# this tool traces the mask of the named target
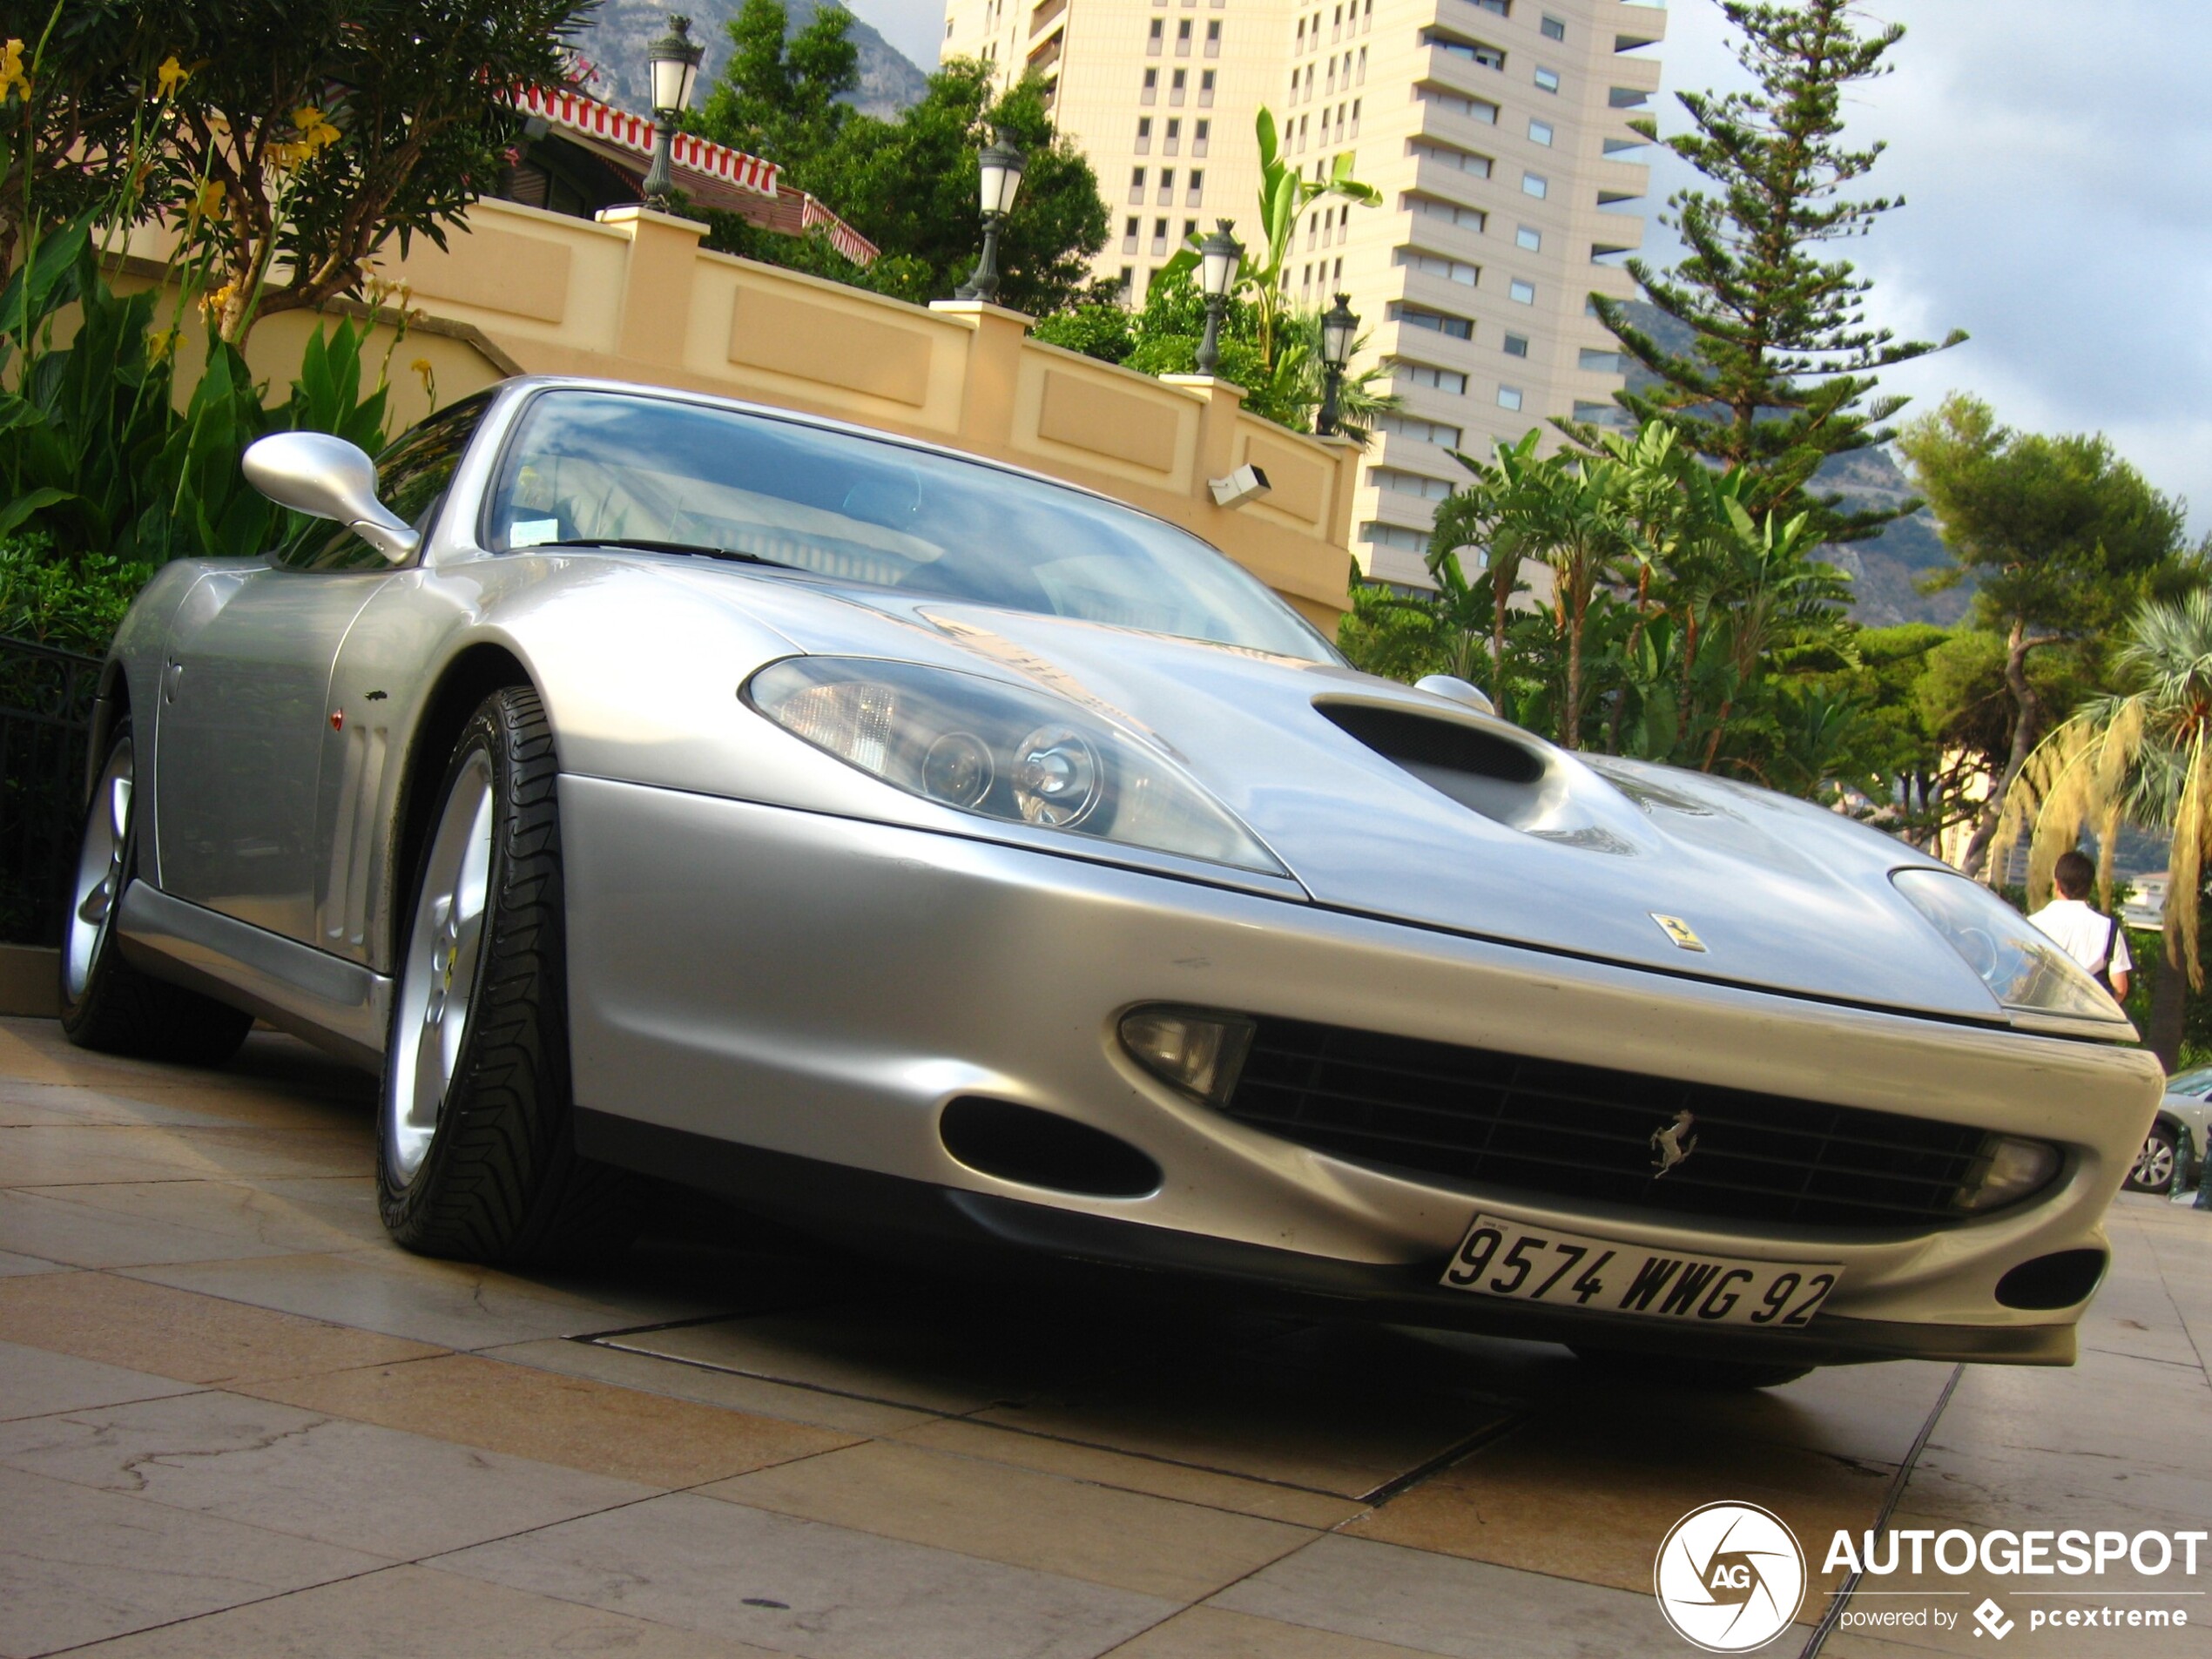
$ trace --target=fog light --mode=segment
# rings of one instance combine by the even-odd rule
[[[1957,1204],[1968,1211],[1986,1211],[2024,1197],[2046,1185],[2057,1171],[2061,1159],[2057,1149],[2045,1143],[2007,1136],[1995,1136],[1986,1142],[1975,1167],[1959,1190]]]
[[[1253,1035],[1252,1022],[1238,1017],[1170,1008],[1144,1008],[1130,1012],[1120,1023],[1119,1033],[1126,1049],[1149,1072],[1213,1105],[1224,1103],[1232,1092]]]

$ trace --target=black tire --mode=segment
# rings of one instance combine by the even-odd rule
[[[636,1180],[625,1173],[578,1156],[574,1144],[566,1015],[563,889],[557,801],[557,765],[551,729],[535,691],[512,687],[487,697],[465,725],[443,780],[403,914],[379,1118],[379,1193],[381,1218],[396,1243],[418,1253],[489,1263],[578,1264],[624,1247],[634,1230]],[[463,970],[438,894],[426,887],[452,853],[451,833],[467,845],[487,817],[489,847],[471,960]],[[425,1099],[425,1080],[444,1065],[424,1044],[442,1038],[453,994],[465,997],[449,1069],[435,1100]]]
[[[1714,1393],[1739,1392],[1779,1386],[1807,1376],[1815,1367],[1810,1365],[1779,1362],[1766,1363],[1647,1353],[1575,1346],[1573,1351],[1594,1381],[1603,1386],[1650,1388]]]
[[[2157,1195],[2169,1195],[2174,1190],[2180,1173],[2181,1157],[2179,1136],[2169,1123],[2155,1123],[2123,1184],[2127,1190]]]
[[[138,812],[132,731],[126,721],[115,732],[80,828],[78,861],[67,896],[60,977],[62,1030],[71,1043],[89,1049],[138,1058],[214,1068],[235,1055],[252,1025],[253,1017],[197,992],[152,978],[125,961],[115,933],[116,912],[137,866]],[[118,809],[115,792],[118,779],[125,792]]]

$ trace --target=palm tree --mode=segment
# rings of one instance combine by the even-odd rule
[[[2089,829],[2098,840],[2101,900],[2110,907],[2113,850],[2122,822],[2171,834],[2171,851],[2164,925],[2165,965],[2186,969],[2190,988],[2203,988],[2197,948],[2202,873],[2212,840],[2212,591],[2201,590],[2178,601],[2148,601],[2133,615],[2114,660],[2122,691],[2091,698],[2040,742],[2005,796],[1990,866],[2000,869],[2023,834],[2032,834],[2028,886],[2032,906],[2047,900],[2056,861]],[[2178,1043],[2181,1007],[2179,974],[2159,974],[2152,1041],[2170,1063]],[[2173,1042],[2161,1042],[2170,1025]]]

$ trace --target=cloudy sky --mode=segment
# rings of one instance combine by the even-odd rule
[[[2043,431],[2101,430],[2161,489],[2189,497],[2195,531],[2212,530],[2212,14],[2194,0],[1872,0],[1865,16],[1908,26],[1892,77],[1860,88],[1851,107],[1852,137],[1886,139],[1891,147],[1871,181],[1872,192],[1906,197],[1850,254],[1877,282],[1871,316],[1908,338],[1934,338],[1963,327],[1971,342],[1893,372],[1888,383],[1925,408],[1954,387],[1984,395],[2009,424]],[[1667,87],[1727,87],[1741,81],[1716,0],[1672,0],[1663,58]],[[854,0],[854,9],[925,68],[933,65],[944,17],[941,0]],[[1654,197],[1689,181],[1684,172],[1661,170]],[[1682,124],[1677,107],[1664,98],[1662,128]]]
[[[1885,384],[1916,399],[1908,416],[1957,388],[1983,395],[2010,425],[2048,431],[2101,431],[2161,489],[2189,498],[2194,531],[2212,531],[2212,15],[2191,0],[1877,0],[1865,15],[1906,25],[1892,77],[1860,87],[1851,110],[1851,133],[1889,142],[1870,192],[1906,198],[1848,253],[1876,282],[1871,317],[1909,338],[1930,339],[1963,327],[1971,341],[1892,372]],[[1727,87],[1742,82],[1716,0],[1673,0],[1663,54],[1668,87]],[[1692,178],[1678,164],[1654,178],[1658,198]],[[1679,106],[1663,99],[1662,131],[1683,125]]]

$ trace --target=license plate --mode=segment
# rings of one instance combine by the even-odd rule
[[[1672,1252],[1547,1229],[1479,1213],[1441,1278],[1452,1289],[1521,1302],[1710,1325],[1791,1328],[1805,1325],[1841,1278],[1836,1264],[1787,1263]]]

